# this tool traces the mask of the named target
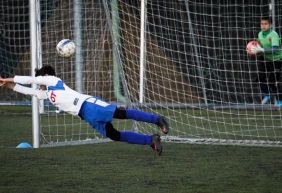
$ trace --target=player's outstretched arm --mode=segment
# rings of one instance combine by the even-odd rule
[[[3,87],[10,89],[12,89],[13,90],[15,86],[15,83],[11,82],[6,82],[1,80],[1,77],[0,79],[0,86]]]
[[[0,86],[5,85],[7,83],[13,83],[14,82],[14,78],[4,78],[0,77]]]
[[[0,82],[12,82],[22,84],[34,84],[50,86],[56,85],[57,81],[58,83],[58,78],[54,76],[39,76],[35,77],[29,76],[19,76],[17,75],[12,78],[0,78]]]
[[[46,91],[35,89],[28,87],[23,86],[18,84],[12,83],[14,82],[2,81],[4,80],[0,78],[0,86],[3,87],[7,88],[19,93],[32,96],[36,96],[39,99],[47,99],[47,95]]]

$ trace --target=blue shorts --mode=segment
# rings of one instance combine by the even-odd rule
[[[113,118],[114,113],[117,107],[116,105],[110,104],[107,103],[99,99],[93,97],[88,99],[82,104],[79,114],[79,116],[83,119],[99,132],[102,136],[106,136],[106,132],[105,127],[106,123],[111,122]]]

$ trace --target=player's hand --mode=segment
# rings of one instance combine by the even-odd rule
[[[260,46],[255,46],[257,47],[253,47],[251,50],[251,53],[256,54],[264,52],[264,49]]]
[[[7,82],[7,84],[6,82],[4,86],[7,88],[12,89],[15,87],[15,83],[11,82]]]
[[[5,78],[0,77],[0,87],[3,87],[13,89],[15,85],[15,83],[11,82],[12,81],[8,78],[5,79]]]
[[[4,82],[2,77],[0,77],[0,87],[4,86],[6,84],[5,80]]]
[[[0,77],[0,83],[6,83],[8,81],[4,78]]]
[[[5,82],[1,81],[3,82],[0,81],[0,87],[5,87],[6,88],[13,89],[15,87],[15,83],[11,82]]]
[[[15,80],[12,78],[4,78],[0,77],[0,83],[3,82],[4,83],[13,82]]]

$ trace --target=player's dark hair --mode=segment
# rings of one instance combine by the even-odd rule
[[[262,22],[262,20],[267,21],[271,24],[272,24],[272,18],[269,16],[264,16],[266,17],[262,17],[261,20]]]
[[[46,66],[41,67],[43,68],[37,69],[35,70],[35,74],[36,78],[38,76],[44,76],[46,75],[55,76],[55,71],[53,67],[52,66],[48,66],[48,65]]]

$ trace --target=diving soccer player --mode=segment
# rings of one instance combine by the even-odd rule
[[[279,35],[272,28],[272,21],[270,17],[263,17],[260,22],[261,30],[258,35],[258,39],[257,39],[261,46],[255,47],[251,50],[253,54],[259,54],[260,61],[258,68],[258,78],[257,80],[259,83],[262,95],[262,104],[267,104],[273,95],[276,100],[275,105],[278,107],[282,107],[282,100],[281,91],[279,90],[279,86],[277,86],[277,82],[279,81],[281,74],[282,60],[281,62],[282,56],[281,43]]]
[[[94,128],[103,136],[105,136],[115,141],[119,141],[134,144],[149,145],[160,156],[162,152],[162,148],[160,135],[156,134],[152,135],[146,135],[128,131],[119,131],[114,128],[111,122],[113,118],[122,119],[130,119],[154,124],[160,127],[163,133],[167,134],[169,130],[169,126],[165,118],[161,116],[133,109],[124,109],[113,104],[109,104],[96,97],[79,93],[69,87],[59,78],[55,76],[55,70],[50,66],[44,66],[36,71],[35,77],[27,76],[15,76],[12,78],[7,78],[5,79],[0,77],[0,85],[26,95],[30,95],[35,96],[39,99],[49,99],[50,102],[60,110],[73,115],[77,115],[88,123]],[[28,87],[22,86],[22,84],[34,84],[32,83],[40,85],[40,89],[35,89]]]

